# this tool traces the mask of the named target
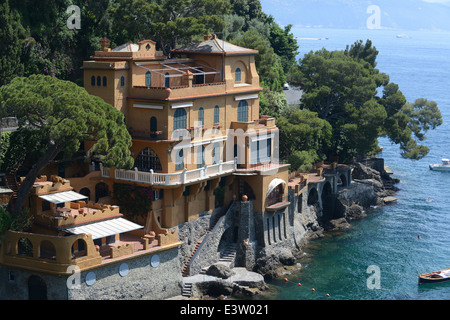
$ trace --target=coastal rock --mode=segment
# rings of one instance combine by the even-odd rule
[[[296,259],[291,251],[285,248],[281,248],[276,250],[276,253],[277,251],[279,261],[284,265],[291,266],[289,265],[294,265],[296,261]]]
[[[193,291],[194,295],[198,297],[207,296],[214,297],[218,297],[222,295],[226,296],[230,296],[233,292],[233,283],[224,280],[219,278],[213,279],[215,280],[201,282],[197,282],[195,287],[195,291]]]
[[[275,278],[279,276],[278,269],[279,264],[280,266],[280,261],[278,257],[272,252],[271,254],[264,254],[265,250],[263,248],[259,254],[259,256],[256,261],[255,270],[257,272],[262,275],[267,279],[271,279]]]
[[[182,281],[193,284],[192,296],[195,298],[202,298],[206,296],[213,297],[227,296],[239,294],[247,296],[251,296],[259,294],[268,289],[268,287],[264,280],[264,277],[260,274],[246,270],[245,268],[238,267],[232,269],[233,275],[225,279],[209,275],[200,275],[184,278]]]
[[[362,163],[358,162],[353,164],[352,178],[355,179],[360,180],[364,180],[371,179],[376,180],[382,183],[381,177],[381,173],[378,171],[362,164]]]
[[[232,270],[232,269],[225,265],[220,263],[216,263],[216,264],[211,265],[206,272],[207,275],[209,275],[224,279],[226,279],[230,277],[236,273]]]
[[[360,219],[366,217],[367,215],[365,212],[363,207],[357,204],[353,204],[347,208],[347,212],[346,215],[347,219],[352,220]]]
[[[272,279],[280,276],[281,274],[280,266],[290,266],[295,265],[297,259],[294,251],[299,251],[294,249],[292,250],[287,247],[280,247],[274,248],[265,248],[261,250],[258,255],[258,259],[256,260],[255,271],[263,275],[265,279]]]
[[[351,228],[351,226],[345,218],[339,218],[341,219],[336,219],[328,221],[326,224],[326,230],[329,231],[340,231],[347,230]]]

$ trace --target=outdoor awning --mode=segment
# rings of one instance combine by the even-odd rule
[[[64,231],[74,234],[91,234],[93,239],[97,239],[131,231],[143,228],[143,226],[137,224],[127,220],[123,218],[116,218],[102,221],[79,226],[75,226],[67,228]]]
[[[57,204],[85,199],[87,199],[87,196],[78,193],[73,191],[64,191],[66,192],[61,192],[50,194],[39,196],[39,198],[48,201],[52,203]]]

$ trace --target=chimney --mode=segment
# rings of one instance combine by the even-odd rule
[[[206,35],[204,35],[204,41],[211,40],[213,36],[210,34]]]
[[[112,49],[109,48],[110,40],[105,37],[100,40],[101,47],[103,52],[108,52]]]

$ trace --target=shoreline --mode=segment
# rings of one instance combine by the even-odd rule
[[[379,162],[385,161],[378,158],[374,161],[356,162],[351,164],[352,168],[352,184],[339,189],[334,200],[335,204],[333,219],[326,220],[316,209],[304,214],[309,215],[300,227],[305,229],[300,232],[294,228],[292,236],[294,241],[289,245],[284,244],[274,248],[258,248],[255,258],[256,262],[251,271],[248,270],[240,275],[241,279],[235,282],[228,273],[239,268],[231,267],[218,277],[205,276],[196,278],[192,287],[191,297],[179,296],[169,299],[196,299],[221,299],[225,297],[241,299],[251,299],[256,296],[262,298],[266,295],[270,296],[268,282],[275,279],[279,280],[286,276],[299,271],[303,268],[301,261],[305,254],[304,249],[314,240],[339,232],[345,232],[352,228],[350,221],[362,219],[367,216],[367,210],[388,205],[396,201],[395,195],[399,189],[394,185],[401,181],[391,177],[392,173],[386,171],[384,165],[380,166]],[[252,281],[251,278],[255,275],[264,281],[259,280],[249,285]],[[248,283],[241,285],[243,280],[248,274]],[[296,243],[295,239],[299,239],[300,243]]]

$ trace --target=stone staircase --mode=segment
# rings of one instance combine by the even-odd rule
[[[210,227],[207,232],[204,238],[210,233],[212,232],[216,224],[217,224],[221,217],[223,217],[232,205],[233,201],[231,201],[226,207],[222,208],[221,212],[217,215],[215,219],[210,225]],[[188,276],[189,270],[189,263],[192,259],[197,251],[201,245],[203,241],[204,240],[200,240],[196,245],[190,257],[185,264],[181,272],[183,277],[184,277]]]
[[[184,277],[188,276],[188,265],[191,260],[198,249],[202,243],[202,241],[199,241],[195,247],[190,258],[187,261],[184,266],[182,270],[182,276]],[[209,229],[208,234],[210,231]]]
[[[221,253],[219,261],[216,263],[220,263],[232,268],[235,260],[237,249],[237,245],[236,243],[232,243],[227,246],[225,250]],[[192,289],[193,285],[190,281],[189,283],[188,277],[184,276],[183,283],[182,291],[181,295],[184,297],[189,298],[192,296]],[[206,274],[207,270],[208,270],[209,266],[203,268],[200,272],[200,274]],[[183,270],[185,274],[185,269],[183,269]],[[199,244],[201,243],[200,241]]]
[[[237,243],[230,243],[226,248],[223,253],[221,253],[218,263],[224,264],[230,267],[231,267],[235,260],[237,249]]]
[[[192,283],[185,282],[184,284],[183,282],[182,295],[182,296],[187,297],[188,297],[188,298],[192,296],[192,285],[193,287]]]
[[[232,268],[235,260],[237,249],[237,245],[236,243],[232,243],[227,246],[223,253],[221,253],[220,258],[217,263],[223,264],[231,268]],[[202,268],[200,274],[206,274],[207,269],[208,271],[209,266]]]

